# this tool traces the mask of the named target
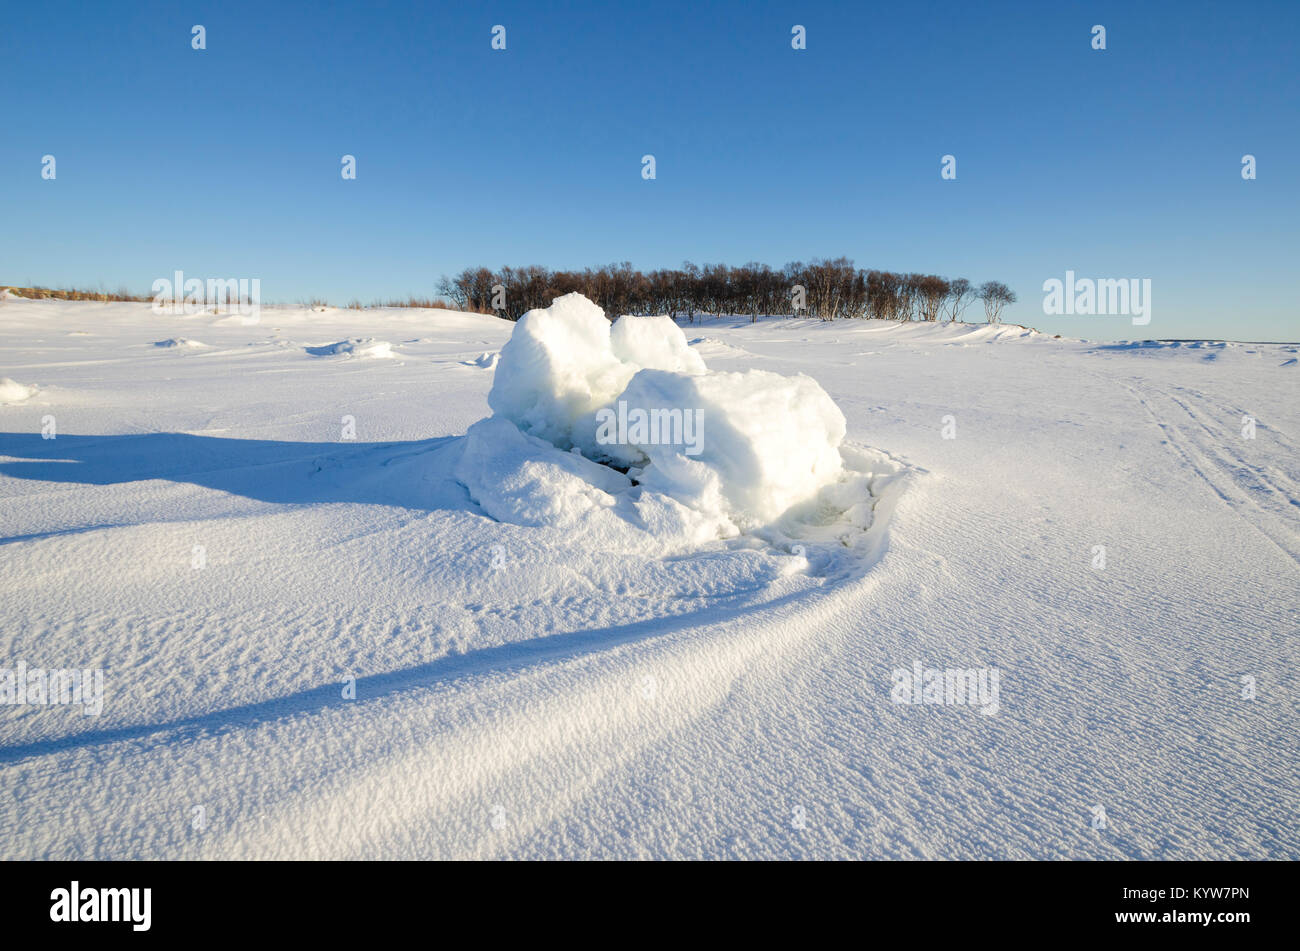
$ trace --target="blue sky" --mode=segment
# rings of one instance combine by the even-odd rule
[[[5,132],[0,138],[0,282],[147,289],[158,276],[259,277],[267,301],[322,296],[334,301],[433,293],[438,276],[475,264],[575,267],[625,260],[645,269],[701,262],[784,262],[845,254],[861,266],[1003,280],[1021,297],[1005,319],[1086,338],[1300,339],[1300,313],[1292,282],[1300,249],[1300,2],[686,3],[180,3],[9,4],[0,43]],[[1042,282],[1070,269],[1081,277],[1152,279],[1152,324],[1134,328],[1125,319],[1044,316]],[[1258,179],[1242,181],[1241,156],[1256,155]],[[191,50],[191,25],[206,26],[207,50]],[[340,157],[356,155],[357,180],[340,178]],[[1092,25],[1107,26],[1107,50],[1090,48]],[[942,155],[957,157],[957,180],[940,179]],[[490,49],[492,25],[506,26],[507,50]],[[807,50],[791,50],[792,25],[807,27]],[[57,180],[41,180],[42,155],[57,157]],[[641,155],[656,156],[657,179],[641,179]]]

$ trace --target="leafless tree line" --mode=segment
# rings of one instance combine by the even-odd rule
[[[584,294],[613,318],[623,314],[667,314],[692,321],[700,315],[781,315],[814,317],[826,320],[867,317],[893,320],[956,321],[975,300],[983,302],[986,320],[997,323],[1005,306],[1015,301],[1015,294],[1003,283],[992,281],[976,286],[965,278],[949,279],[934,275],[858,269],[844,257],[828,260],[816,259],[808,263],[793,262],[780,269],[753,262],[740,266],[684,263],[680,269],[664,269],[643,273],[628,262],[577,271],[554,271],[540,266],[466,269],[455,277],[442,277],[437,292],[462,309],[494,313],[515,321],[530,309],[549,306],[555,298],[572,291]]]

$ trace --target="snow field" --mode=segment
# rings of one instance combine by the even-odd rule
[[[329,857],[1298,858],[1297,742],[1300,424],[1295,345],[1093,344],[1008,328],[703,319],[685,332],[703,373],[651,319],[607,360],[598,335],[581,361],[533,351],[553,399],[544,413],[573,429],[643,379],[664,375],[673,400],[703,400],[717,378],[720,421],[762,446],[727,378],[767,372],[766,387],[812,379],[844,419],[838,473],[765,525],[736,524],[737,504],[654,487],[657,444],[641,446],[648,467],[572,453],[488,405],[519,328],[489,317],[441,312],[264,310],[260,325],[155,316],[143,305],[6,300],[0,313],[0,374],[38,388],[22,402],[0,405],[0,637],[4,662],[103,668],[107,695],[101,717],[54,707],[0,707],[0,857]],[[1000,712],[893,703],[890,672],[914,663],[1000,670]],[[394,359],[319,358],[306,351],[320,341],[392,340]],[[834,443],[834,416],[808,387],[798,411]],[[182,324],[205,348],[159,348]],[[783,478],[777,465],[755,477],[769,487]],[[1089,823],[1099,804],[1110,818],[1104,832]],[[42,439],[44,417],[57,418],[58,438]]]

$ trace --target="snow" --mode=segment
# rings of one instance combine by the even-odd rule
[[[610,326],[610,346],[614,355],[623,361],[645,368],[688,374],[702,374],[706,372],[704,360],[697,352],[691,349],[683,332],[668,316],[644,316],[624,315]]]
[[[634,439],[627,445],[602,445],[614,458],[640,468],[639,482],[647,488],[671,495],[689,506],[728,518],[741,527],[752,528],[774,521],[793,506],[811,500],[825,486],[837,480],[843,470],[839,449],[846,429],[844,416],[814,379],[803,374],[787,377],[761,370],[726,373],[676,374],[658,370],[639,370],[616,402],[626,406],[626,415],[663,411],[696,414],[696,446]],[[682,430],[689,430],[689,414]]]
[[[622,360],[612,351],[610,325],[602,310],[578,293],[560,296],[549,308],[531,310],[521,317],[500,354],[500,360],[488,401],[494,413],[514,422],[523,431],[567,450],[585,436],[574,431],[579,420],[608,405],[625,387],[638,367]],[[594,451],[594,433],[584,438],[589,450]]]
[[[206,345],[198,341],[181,337],[179,338],[169,338],[154,342],[153,346],[166,349],[177,348],[192,348],[196,349],[205,347]]]
[[[545,349],[494,317],[427,310],[312,311],[264,307],[258,325],[156,315],[144,304],[6,300],[0,334],[3,374],[42,385],[26,402],[0,404],[0,667],[93,667],[104,671],[103,713],[36,705],[0,707],[0,858],[1300,858],[1297,585],[1300,575],[1300,418],[1293,344],[1093,344],[1010,328],[705,318],[683,328],[708,371],[635,365],[589,327],[571,334],[612,376],[591,378],[588,354]],[[703,429],[705,461],[717,438],[762,442],[730,377],[772,373],[832,444],[836,417],[800,378],[812,379],[844,419],[838,474],[769,523],[722,526],[728,508],[652,485],[664,461],[625,473],[569,450],[488,404],[511,347],[535,362],[573,405],[537,418],[569,426],[620,396],[638,374],[665,374],[674,399],[718,400]],[[999,709],[893,702],[895,675],[914,666],[998,672]],[[356,339],[400,342],[390,359],[317,358],[306,348]],[[181,330],[208,345],[179,359],[150,345]],[[500,351],[496,369],[465,364]]]
[[[529,311],[516,325],[502,352],[489,403],[500,417],[562,450],[575,449],[587,457],[628,470],[642,489],[666,495],[703,514],[721,535],[733,535],[767,525],[840,478],[843,468],[839,450],[845,434],[845,418],[815,380],[803,374],[787,378],[773,372],[711,373],[678,326],[668,317],[623,316],[611,325],[602,310],[577,293],[559,298],[550,308]],[[528,493],[531,498],[550,483],[567,493],[565,480],[542,480]],[[572,511],[572,499],[554,504],[556,513]],[[518,456],[505,464],[507,471],[520,469]]]
[[[0,403],[17,403],[25,401],[37,392],[37,387],[32,385],[26,385],[9,378],[0,378]]]
[[[457,478],[488,515],[501,521],[524,525],[545,526],[572,529],[594,510],[615,506],[614,494],[632,488],[628,477],[571,452],[561,452],[545,441],[526,434],[505,418],[494,417],[478,422],[468,430],[463,454],[456,470]]]
[[[314,356],[337,356],[342,355],[352,357],[388,359],[395,357],[391,342],[375,340],[371,338],[356,338],[327,344],[305,347],[306,352]]]

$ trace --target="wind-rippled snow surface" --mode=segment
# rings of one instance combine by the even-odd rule
[[[1294,345],[1090,344],[999,328],[776,320],[686,325],[687,351],[646,324],[629,325],[609,347],[617,359],[655,349],[655,373],[717,374],[719,382],[688,389],[722,413],[749,374],[815,381],[845,416],[844,471],[776,523],[700,527],[701,499],[665,490],[522,431],[487,404],[513,325],[490,317],[431,311],[263,310],[260,324],[152,315],[148,305],[7,300],[0,304],[0,377],[22,381],[22,400],[0,402],[0,667],[104,669],[103,713],[29,704],[0,707],[0,858],[459,857],[1298,858],[1297,583],[1300,579],[1300,405]],[[923,667],[998,671],[997,713],[966,705],[894,703],[897,671]]]

